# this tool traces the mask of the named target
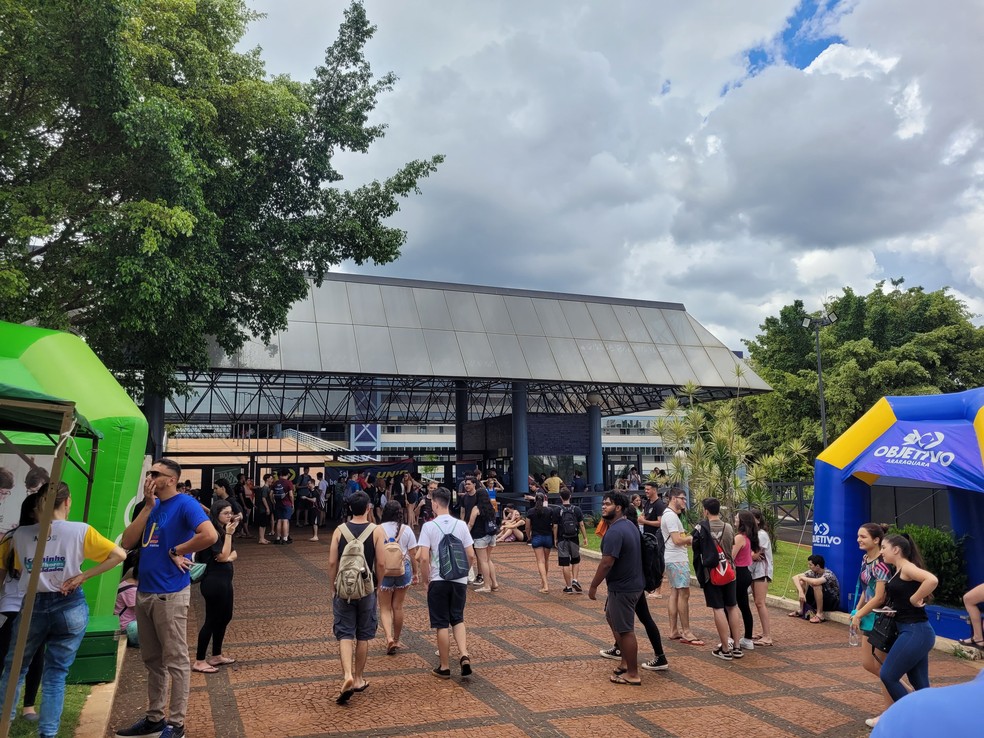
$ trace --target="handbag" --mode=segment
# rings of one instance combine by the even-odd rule
[[[207,564],[205,563],[193,563],[189,570],[191,583],[197,583],[202,579],[206,572]]]
[[[877,649],[888,653],[898,636],[898,627],[893,614],[889,613],[879,613],[876,618],[868,635],[868,640],[872,647],[873,651]]]

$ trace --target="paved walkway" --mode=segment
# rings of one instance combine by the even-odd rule
[[[730,664],[713,658],[709,650],[666,641],[669,672],[642,672],[643,688],[612,685],[607,681],[614,662],[598,657],[598,649],[612,644],[600,601],[562,594],[559,569],[550,572],[557,591],[541,596],[531,549],[521,544],[506,544],[495,549],[501,588],[496,594],[469,594],[465,620],[475,674],[469,682],[436,680],[428,671],[436,664],[434,635],[429,627],[423,590],[413,587],[406,603],[405,652],[387,658],[382,636],[372,643],[366,675],[372,686],[344,707],[335,705],[340,679],[326,590],[327,536],[315,544],[302,537],[292,546],[260,546],[253,542],[240,543],[236,572],[236,611],[224,651],[239,662],[215,675],[193,674],[188,725],[190,738],[267,738],[384,735],[476,738],[522,736],[675,736],[715,738],[735,732],[763,737],[866,736],[864,723],[880,700],[875,679],[858,665],[859,650],[847,647],[845,626],[829,623],[814,626],[773,610],[775,648],[761,648]],[[110,725],[127,724],[143,712],[147,684],[137,651],[127,651]],[[967,681],[977,673],[970,663],[934,651],[930,670],[934,686]],[[701,592],[694,589],[691,608],[695,630],[710,644],[716,641]],[[202,612],[200,595],[194,593],[189,639],[193,643]],[[661,627],[666,621],[664,600],[650,600]],[[580,580],[590,581],[596,562],[586,558]],[[639,627],[642,657],[651,658],[651,648]]]

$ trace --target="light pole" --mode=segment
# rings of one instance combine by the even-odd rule
[[[818,375],[822,438],[822,448],[827,448],[826,412],[822,368],[822,360],[820,346],[820,328],[831,325],[837,321],[837,316],[834,312],[825,313],[820,317],[805,317],[802,324],[804,328],[813,329],[815,334]]]

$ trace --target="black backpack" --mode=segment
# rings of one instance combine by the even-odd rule
[[[654,534],[645,531],[642,535],[642,544],[641,548],[643,569],[645,580],[645,589],[649,592],[655,591],[661,586],[665,571],[665,540],[661,533]]]
[[[558,528],[560,537],[566,539],[577,539],[579,531],[577,509],[575,505],[561,505],[559,513],[559,524]]]

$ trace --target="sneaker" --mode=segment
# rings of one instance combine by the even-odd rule
[[[286,544],[291,544],[294,542],[293,541],[292,537],[288,536],[283,542]]]
[[[641,668],[653,671],[663,671],[669,668],[667,659],[665,654],[660,654],[655,658],[646,662],[641,664]]]
[[[607,650],[603,649],[599,651],[599,655],[604,658],[616,660],[621,660],[621,651],[616,647]]]
[[[568,594],[571,595],[575,594],[573,587],[564,587],[562,591],[564,594]]]
[[[874,728],[877,724],[880,718],[880,716],[872,718],[869,718],[864,721],[867,727]]]
[[[754,642],[750,639],[746,638],[739,639],[738,647],[743,651],[747,650],[749,651],[754,650],[755,646]]]
[[[583,591],[582,587],[578,581],[578,580],[574,579],[573,581],[572,579],[572,587],[575,591],[579,593],[583,592]]]
[[[183,725],[178,725],[168,724],[160,735],[160,738],[185,738],[185,729]]]
[[[477,575],[474,581],[474,584],[480,586],[484,584],[485,582],[484,577],[481,575]]]
[[[158,738],[168,726],[164,720],[153,722],[144,717],[129,727],[118,730],[115,734],[118,738]]]
[[[713,656],[725,661],[732,661],[732,652],[723,650],[720,646],[712,651]]]
[[[732,657],[735,659],[741,659],[744,655],[743,651],[739,648],[733,647],[730,652]]]

